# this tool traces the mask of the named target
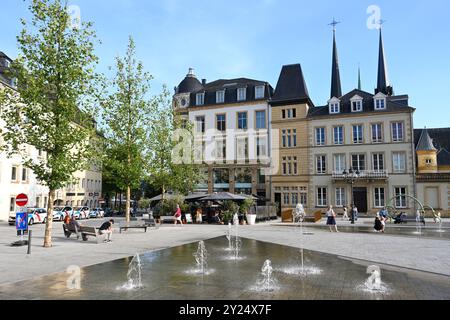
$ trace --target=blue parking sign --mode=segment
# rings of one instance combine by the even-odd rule
[[[27,231],[28,229],[28,214],[26,213],[16,213],[16,229],[19,231]]]

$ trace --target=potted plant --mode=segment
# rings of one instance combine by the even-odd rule
[[[235,202],[231,201],[224,201],[222,208],[223,208],[223,220],[224,224],[228,224],[228,223],[233,221],[234,214],[238,212],[239,211],[239,207]]]
[[[241,204],[240,209],[240,213],[245,215],[248,225],[252,225],[256,224],[256,219],[257,217],[256,212],[251,214],[250,209],[253,205],[254,207],[254,200],[252,199],[247,199]]]
[[[223,212],[223,223],[226,225],[228,225],[231,221],[232,223],[233,217],[234,214],[230,211],[229,212],[228,210]]]

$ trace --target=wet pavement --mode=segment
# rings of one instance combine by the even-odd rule
[[[228,242],[225,236],[204,241],[208,252],[208,275],[195,274],[195,260],[193,255],[197,250],[198,242],[141,254],[143,288],[127,291],[117,289],[127,282],[127,273],[132,257],[112,261],[82,268],[80,275],[81,290],[69,289],[68,284],[73,283],[73,274],[63,273],[45,276],[26,281],[0,286],[0,299],[64,299],[95,300],[99,299],[152,300],[167,300],[186,299],[197,300],[210,299],[214,300],[227,299],[264,300],[275,299],[288,300],[292,299],[319,300],[325,299],[342,300],[435,300],[450,299],[450,277],[443,275],[354,259],[313,251],[304,250],[304,267],[301,273],[301,249],[243,238],[240,254],[243,259],[236,261],[228,249]],[[260,284],[264,278],[260,270],[267,258],[272,261],[274,285],[268,289]],[[370,276],[367,269],[374,264],[381,272],[381,286],[376,290],[369,290],[366,284]]]

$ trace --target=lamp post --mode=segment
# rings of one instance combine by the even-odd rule
[[[354,199],[354,184],[358,181],[360,177],[360,173],[359,170],[354,171],[351,167],[347,173],[347,170],[344,170],[343,174],[344,178],[347,183],[351,184],[351,211],[352,209],[351,216],[351,224],[355,224],[355,217],[354,210],[353,210],[355,206]]]

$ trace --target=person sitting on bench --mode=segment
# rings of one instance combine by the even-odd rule
[[[106,236],[106,237],[104,241],[106,243],[112,242],[111,238],[112,236],[112,225],[114,224],[114,220],[112,219],[108,221],[102,224],[102,225],[99,229],[99,233],[103,235],[104,233]]]

